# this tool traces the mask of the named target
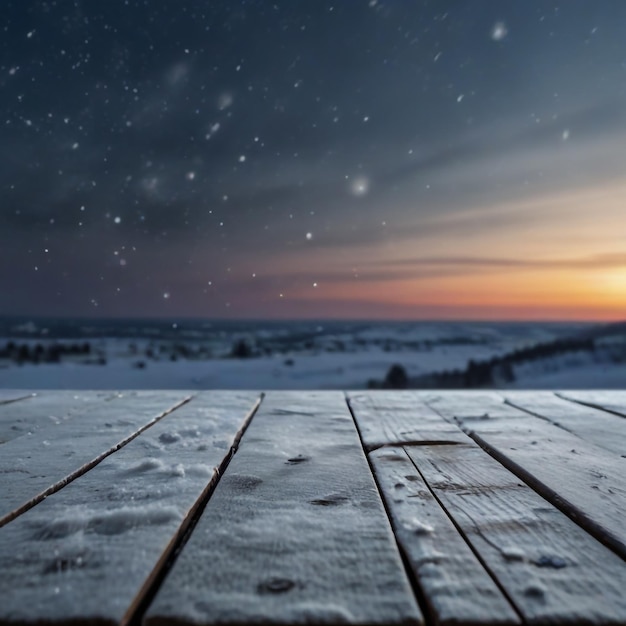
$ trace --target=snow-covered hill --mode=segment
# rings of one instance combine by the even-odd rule
[[[0,340],[0,388],[186,388],[191,389],[226,388],[276,389],[357,388],[382,385],[394,365],[404,373],[404,383],[411,387],[626,388],[626,325],[598,326],[583,324],[417,322],[413,323],[318,322],[268,323],[214,323],[116,322],[80,324],[22,321],[0,326],[5,338]]]

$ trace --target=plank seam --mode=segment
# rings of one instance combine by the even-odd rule
[[[143,617],[159,590],[194,530],[206,507],[239,447],[241,441],[259,408],[266,394],[261,393],[245,418],[243,423],[236,435],[232,445],[213,475],[186,515],[151,572],[146,579],[120,622],[120,626],[140,626],[143,622]]]
[[[405,453],[427,487],[429,491],[435,500],[454,526],[459,534],[485,570],[504,597],[509,603],[519,618],[522,624],[526,623],[525,618],[513,599],[502,585],[495,574],[491,569],[482,556],[474,546],[469,538],[457,522],[452,514],[446,507],[413,459],[405,450]],[[488,544],[500,551],[500,548],[496,546],[489,540],[488,540],[478,528],[475,521],[464,511],[478,533]]]
[[[389,447],[408,446],[412,447],[429,446],[450,446],[467,445],[462,442],[446,440],[407,440],[405,441],[401,441],[385,443],[380,443],[368,445],[361,441],[363,447],[367,454],[368,453],[373,452],[377,450]]]
[[[30,399],[34,397],[38,394],[32,393],[31,394],[19,397],[18,398],[0,399],[0,405],[5,405],[25,400]]]
[[[455,417],[451,419],[473,440],[488,454],[504,467],[515,475],[545,500],[567,516],[595,539],[617,554],[622,560],[626,560],[626,546],[617,538],[606,532],[603,528],[574,506],[565,500],[557,493],[512,460],[492,446],[477,433],[464,425],[460,420]],[[450,422],[436,407],[430,406],[445,419]]]
[[[618,538],[614,537],[593,520],[589,518],[586,514],[564,499],[556,492],[515,462],[492,446],[478,434],[468,429],[464,431],[487,453],[526,484],[545,500],[563,513],[595,539],[617,554],[622,560],[626,560],[626,547]]]
[[[588,441],[575,432],[566,427],[562,423],[553,421],[552,419],[516,403],[504,396],[504,403],[511,407],[522,411],[527,414],[542,420],[551,425],[561,429],[578,438],[588,443],[594,443]]]
[[[522,411],[534,417],[538,418],[555,427],[559,428],[568,433],[576,437],[588,445],[596,446],[604,450],[614,454],[614,450],[611,448],[586,438],[581,434],[556,421],[521,405],[517,405],[511,400],[505,397],[504,401],[507,405]],[[554,397],[560,400],[564,399],[553,392]],[[621,458],[626,458],[626,454],[620,454]],[[590,408],[596,409],[596,407],[587,406]]]
[[[188,396],[182,400],[153,418],[133,433],[116,444],[87,463],[83,465],[35,496],[0,519],[0,528],[12,521],[35,506],[43,500],[61,489],[92,469],[109,456],[122,448],[148,429],[165,417],[192,400],[194,396]]]
[[[369,452],[364,442],[360,428],[354,412],[348,395],[344,393],[345,400],[356,429],[362,449],[374,481],[389,524],[392,530],[394,541],[399,553],[404,569],[406,575],[409,581],[415,597],[423,615],[427,626],[437,626],[437,620],[424,592],[421,587],[410,565],[408,556],[399,542],[395,532],[390,511],[369,456]]]
[[[554,392],[555,396],[559,398],[568,402],[600,410],[607,413],[617,416],[621,418],[626,418],[626,413],[622,413],[618,411],[610,409],[598,404],[577,399],[570,398],[564,395],[562,395],[558,392]]]

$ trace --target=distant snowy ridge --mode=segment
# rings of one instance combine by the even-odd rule
[[[391,367],[383,381],[369,380],[368,388],[398,389],[402,388],[417,389],[445,388],[449,389],[468,388],[497,388],[517,386],[543,379],[556,374],[580,374],[588,376],[590,386],[600,371],[605,373],[607,369],[626,368],[626,321],[584,330],[575,336],[538,343],[530,347],[520,348],[482,360],[471,359],[466,367],[427,373],[412,377],[408,376],[402,365],[396,364]],[[626,370],[620,386],[618,375],[618,386],[626,387]],[[616,386],[613,382],[608,386]]]
[[[39,320],[32,324],[0,318],[0,372],[0,388],[31,389],[354,389],[370,387],[474,387],[583,388],[626,388],[626,324],[599,327],[584,323],[490,322],[357,322],[349,321],[239,322],[104,320],[97,321]]]

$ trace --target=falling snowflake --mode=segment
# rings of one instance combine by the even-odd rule
[[[508,30],[506,24],[502,21],[496,22],[492,28],[491,35],[492,40],[496,41],[500,41],[504,39],[508,34]]]
[[[210,139],[220,130],[221,126],[222,125],[218,122],[214,123],[210,127],[209,131],[205,134],[205,139],[209,140]]]
[[[120,224],[121,222],[121,217],[117,216],[114,219],[114,223],[116,224]]]
[[[356,196],[363,196],[368,193],[370,184],[368,179],[365,177],[357,177],[351,182],[350,189],[352,194]]]
[[[219,110],[224,110],[230,107],[233,103],[234,99],[231,93],[222,93],[218,99],[217,105]]]
[[[562,139],[563,141],[567,141],[569,139],[570,135],[570,131],[569,129],[565,129],[562,134]]]
[[[196,178],[196,174],[194,171],[190,171],[186,173],[186,178],[188,181],[192,181]]]

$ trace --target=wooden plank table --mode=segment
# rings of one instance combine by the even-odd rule
[[[505,624],[626,624],[626,406],[625,394],[594,392],[225,392],[144,391],[128,392],[28,392],[0,391],[0,625],[51,624],[189,624],[241,626],[245,624],[403,626]]]

